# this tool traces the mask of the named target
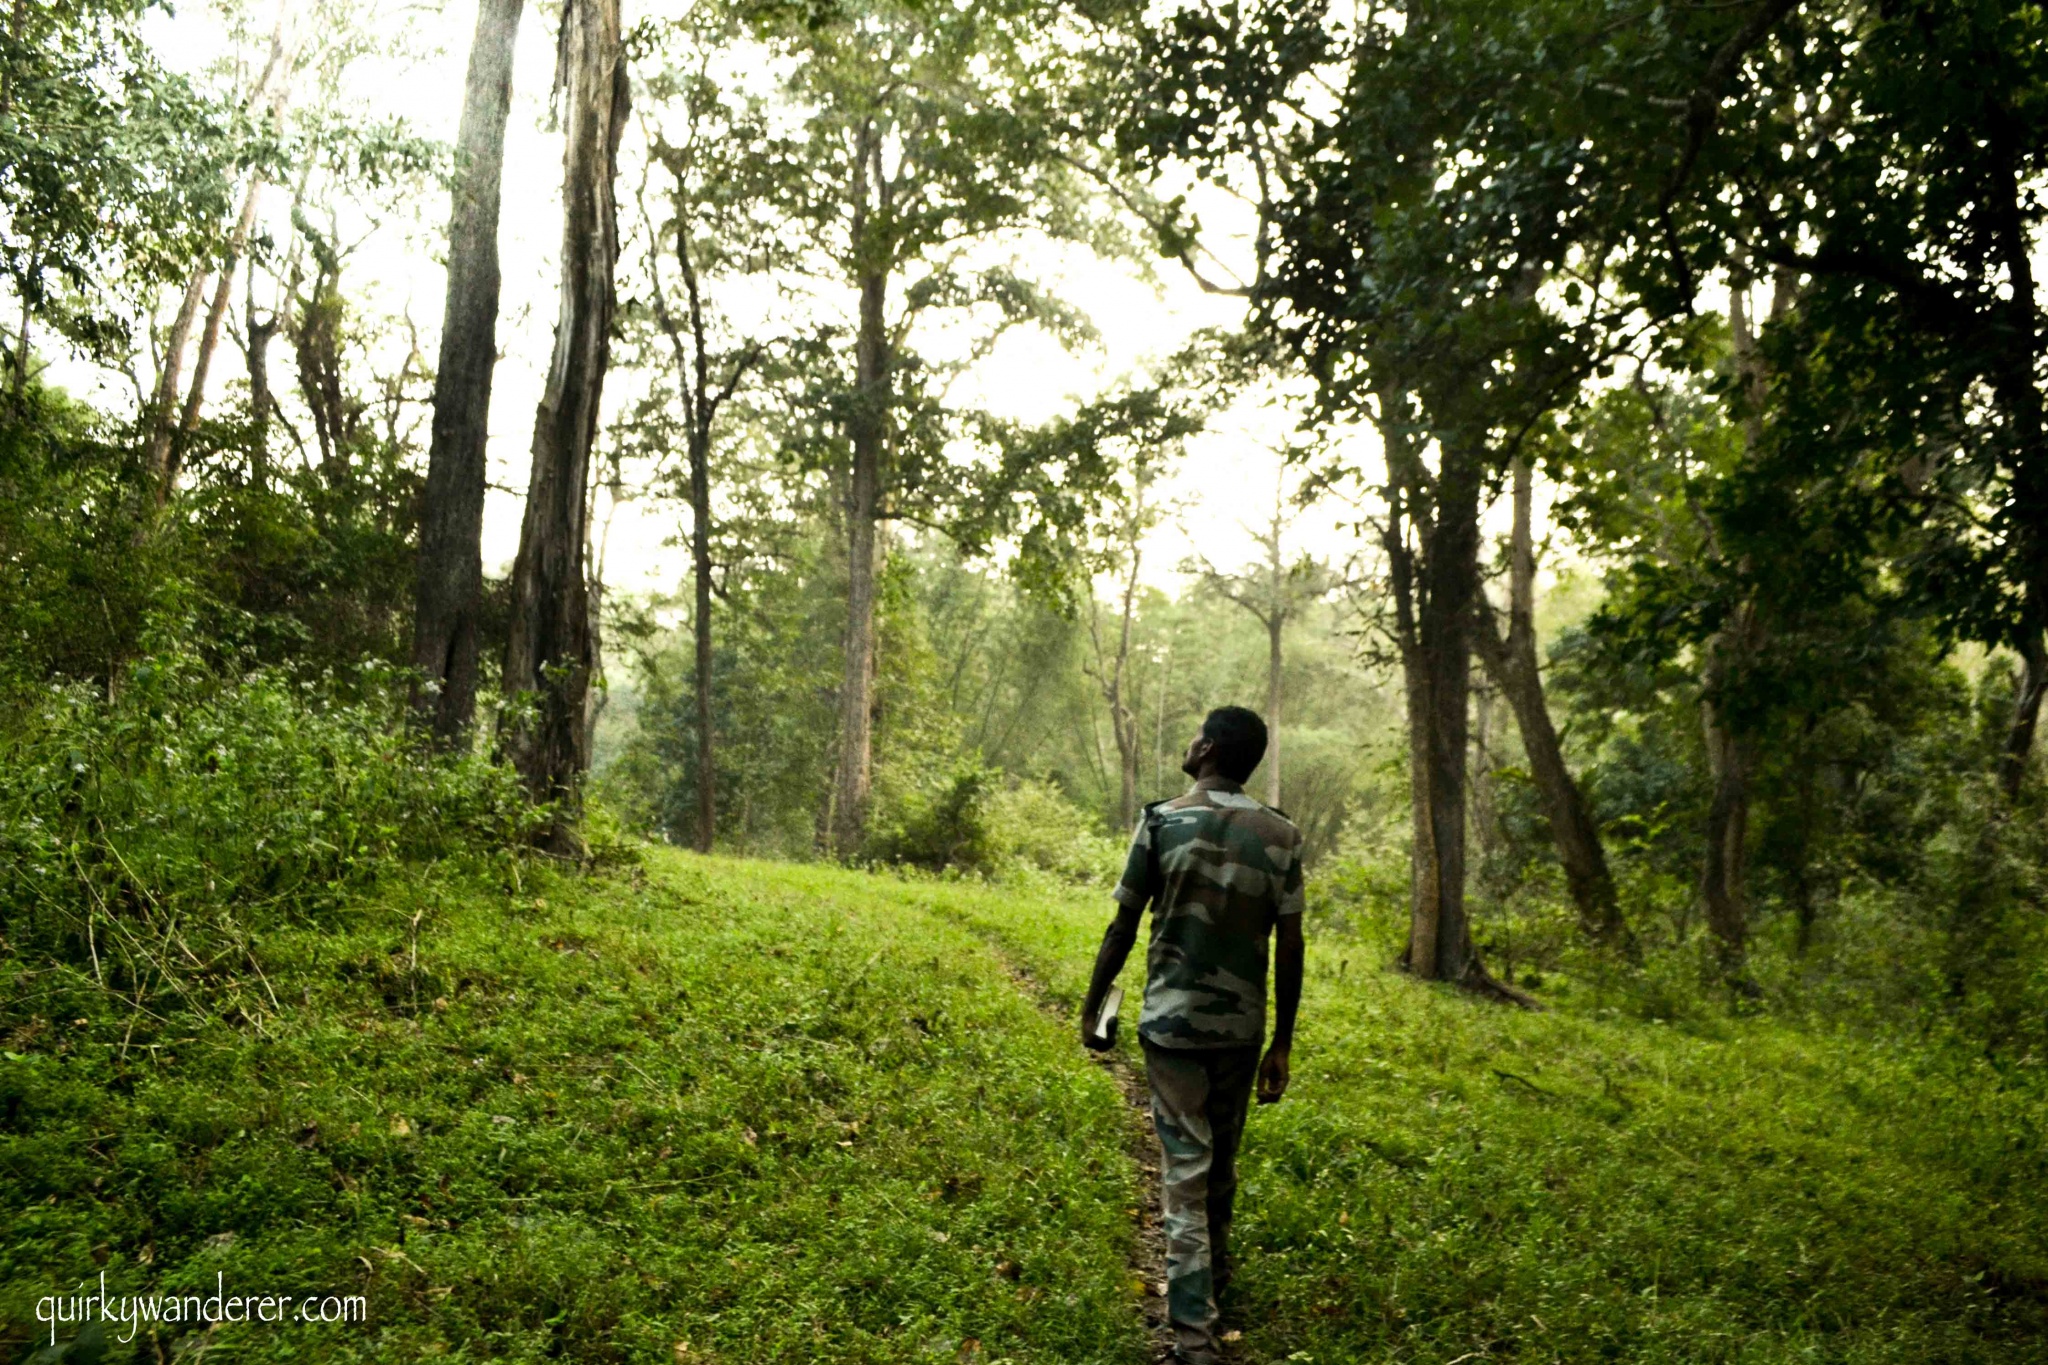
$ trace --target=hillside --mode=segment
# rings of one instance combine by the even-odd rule
[[[246,973],[196,984],[170,1045],[125,1050],[121,1003],[76,1020],[20,1013],[0,1069],[0,1178],[11,1217],[0,1301],[8,1359],[36,1350],[37,1299],[105,1275],[107,1291],[364,1294],[368,1323],[222,1326],[204,1337],[207,1359],[1136,1362],[1147,1357],[1136,1211],[1148,1199],[1115,1075],[1087,1059],[1053,1011],[1074,1002],[1104,916],[1097,899],[646,850],[636,865],[586,878],[543,875],[511,887],[423,876],[352,905],[335,928],[281,930],[258,944]],[[1252,1119],[1242,1197],[1241,1351],[1245,1360],[2012,1361],[2038,1349],[2048,1291],[2040,1091],[1909,1053],[1737,1021],[1706,1032],[1623,1020],[1566,990],[1548,1014],[1513,1013],[1387,973],[1377,946],[1330,933],[1314,939],[1294,1092]],[[155,1360],[203,1343],[162,1325],[103,1358]],[[9,992],[32,1003],[38,983],[14,967]]]

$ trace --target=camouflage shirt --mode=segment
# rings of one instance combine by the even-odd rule
[[[1115,899],[1133,909],[1153,904],[1147,983],[1138,1031],[1157,1046],[1203,1048],[1255,1045],[1263,1040],[1269,939],[1278,917],[1302,912],[1301,833],[1291,820],[1243,793],[1240,784],[1207,778],[1181,797],[1149,806],[1136,831]]]

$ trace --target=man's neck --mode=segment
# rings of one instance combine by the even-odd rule
[[[1206,769],[1196,776],[1193,786],[1197,790],[1217,790],[1236,793],[1242,790],[1242,784],[1227,778],[1212,770]]]

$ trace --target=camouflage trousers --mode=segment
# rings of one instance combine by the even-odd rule
[[[1189,1360],[1214,1360],[1218,1292],[1229,1273],[1228,1242],[1237,1182],[1236,1160],[1258,1063],[1258,1048],[1170,1049],[1145,1041],[1144,1047],[1155,1127],[1162,1150],[1162,1220],[1166,1242],[1168,1314],[1180,1353]]]

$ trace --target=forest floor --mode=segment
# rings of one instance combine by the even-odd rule
[[[0,1059],[0,1361],[48,1343],[36,1303],[104,1275],[107,1293],[362,1293],[369,1321],[108,1332],[105,1359],[310,1360],[478,1359],[665,1362],[1141,1362],[1152,1353],[1148,1151],[1124,1087],[1142,1064],[1127,1034],[1116,1068],[1085,1055],[1070,1023],[1109,907],[1105,899],[648,851],[634,865],[587,877],[541,874],[510,887],[447,874],[390,885],[334,923],[269,934],[249,957],[253,980],[195,982],[184,1013],[150,1050],[125,1047],[122,1004],[15,1028]],[[1251,1117],[1240,1198],[1241,1273],[1228,1309],[1244,1362],[1489,1361],[2010,1361],[2040,1358],[2048,1321],[2048,1194],[2044,1087],[1924,1049],[1816,1035],[1763,1020],[1656,1026],[1573,1001],[1541,1015],[1508,1010],[1394,975],[1377,947],[1314,927],[1293,1091]]]

